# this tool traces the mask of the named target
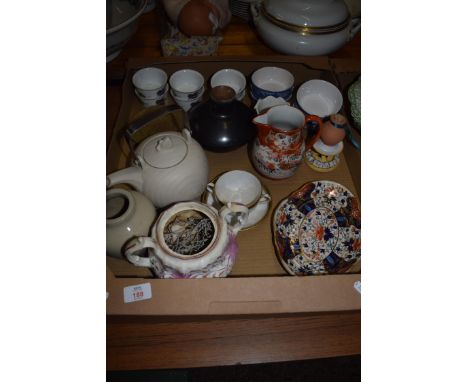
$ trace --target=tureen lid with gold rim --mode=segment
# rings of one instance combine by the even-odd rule
[[[263,15],[270,21],[283,28],[299,32],[308,33],[330,33],[338,31],[345,28],[349,23],[350,19],[350,15],[347,7],[343,0],[291,0],[287,1],[281,0],[264,0],[261,5],[260,10]]]

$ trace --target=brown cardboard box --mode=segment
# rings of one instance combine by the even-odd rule
[[[331,173],[315,172],[303,164],[294,176],[286,180],[276,181],[261,177],[262,182],[269,190],[272,196],[271,208],[266,218],[256,226],[238,234],[239,251],[235,266],[230,276],[225,279],[196,279],[166,280],[154,279],[148,269],[136,267],[124,260],[107,257],[107,315],[205,315],[272,314],[307,312],[360,310],[360,294],[352,287],[356,281],[360,281],[360,274],[351,274],[301,277],[289,276],[282,267],[276,256],[272,240],[271,225],[271,216],[279,202],[307,181],[326,179],[341,183],[360,197],[360,153],[346,144],[339,167]],[[201,72],[209,84],[209,77],[219,69],[230,67],[242,71],[247,77],[261,66],[278,66],[289,70],[295,77],[296,86],[310,79],[320,78],[334,83],[342,90],[345,101],[347,87],[359,76],[360,63],[346,60],[330,60],[324,57],[317,58],[280,56],[276,57],[241,57],[165,59],[153,62],[142,59],[129,61],[127,75],[123,86],[122,105],[107,155],[107,173],[129,166],[130,150],[121,136],[130,122],[148,113],[139,103],[133,93],[131,76],[136,69],[147,66],[156,66],[166,71],[169,76],[178,69],[191,68]],[[245,147],[223,154],[207,152],[210,166],[210,178],[230,169],[244,169],[255,173]],[[152,299],[130,303],[123,303],[123,287],[142,283],[151,283]],[[346,102],[343,111],[348,114]]]

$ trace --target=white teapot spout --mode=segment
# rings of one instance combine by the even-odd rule
[[[117,184],[129,184],[137,190],[141,192],[143,191],[143,182],[142,169],[138,167],[134,166],[130,166],[130,167],[117,171],[111,174],[107,175],[106,180],[106,187],[108,188]]]

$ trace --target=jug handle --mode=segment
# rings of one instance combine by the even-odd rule
[[[246,223],[249,215],[249,211],[248,207],[242,204],[238,203],[229,202],[228,204],[220,209],[219,214],[222,219],[226,221],[231,231],[236,235],[240,229],[242,229]],[[239,216],[236,215],[239,213]]]
[[[146,248],[150,248],[154,249],[156,253],[159,251],[159,248],[153,239],[149,237],[140,236],[133,238],[126,244],[124,249],[124,253],[127,259],[133,264],[140,267],[152,267],[151,261],[150,257],[142,257],[134,253]]]
[[[305,145],[307,151],[312,148],[313,144],[315,144],[320,137],[322,128],[322,119],[315,115],[307,115],[305,118],[305,123],[307,131],[306,143]]]

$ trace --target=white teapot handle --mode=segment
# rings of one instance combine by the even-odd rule
[[[133,264],[140,267],[146,267],[151,268],[152,266],[150,257],[142,257],[134,253],[142,250],[146,248],[153,248],[156,253],[159,249],[157,245],[152,238],[148,237],[135,237],[126,244],[124,249],[124,253],[127,259]]]
[[[220,217],[226,221],[228,225],[230,230],[235,234],[237,234],[239,230],[243,228],[247,222],[249,214],[249,208],[243,204],[230,202],[220,209],[219,213]]]

